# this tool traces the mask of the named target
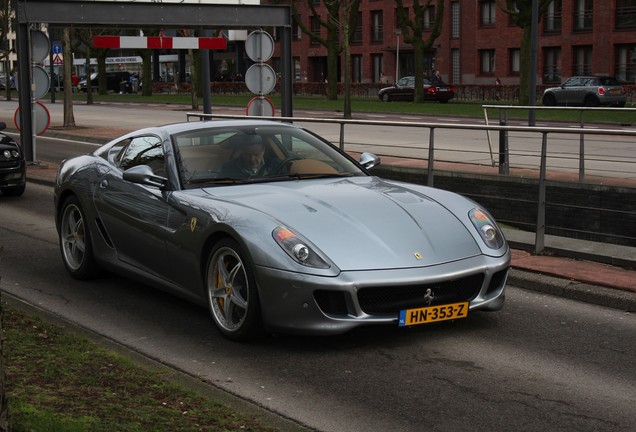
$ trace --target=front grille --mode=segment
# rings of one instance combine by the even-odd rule
[[[18,168],[20,165],[20,160],[9,160],[3,159],[5,160],[0,160],[0,169],[5,169]]]
[[[431,305],[445,304],[472,300],[478,295],[484,280],[484,274],[477,274],[459,279],[432,284],[405,286],[391,286],[364,288],[358,292],[358,298],[361,309],[368,314],[393,314],[405,309],[429,306],[424,297],[430,289],[434,297]]]

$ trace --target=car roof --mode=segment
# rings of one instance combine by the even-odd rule
[[[146,134],[164,134],[171,135],[205,129],[231,127],[247,127],[270,126],[275,126],[281,128],[298,128],[298,126],[282,122],[267,120],[243,120],[235,120],[204,121],[181,122],[156,126],[137,130],[125,135],[124,137],[136,136]]]

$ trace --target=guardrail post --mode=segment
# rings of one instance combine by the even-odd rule
[[[339,148],[344,151],[344,143],[345,127],[345,123],[340,122],[340,131]]]
[[[542,143],[540,165],[538,200],[536,226],[535,245],[535,253],[539,254],[543,252],[545,245],[545,221],[546,199],[546,176],[547,154],[547,132],[542,132]]]
[[[579,182],[584,182],[585,176],[585,151],[584,138],[584,134],[585,133],[581,132],[580,137],[579,163]],[[584,114],[583,108],[580,112],[580,128],[583,129],[584,127],[584,122],[583,118]]]
[[[434,128],[430,128],[429,135],[429,148],[428,152],[427,171],[427,185],[433,188],[434,180]]]
[[[499,135],[499,174],[508,175],[509,173],[509,166],[508,143],[508,133],[504,130],[500,130]],[[507,110],[503,109],[499,111],[499,124],[502,126],[506,126],[507,122]]]

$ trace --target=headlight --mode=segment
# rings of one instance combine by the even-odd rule
[[[495,223],[487,213],[480,209],[476,208],[470,211],[469,214],[470,219],[473,224],[488,247],[496,250],[501,248],[504,244],[504,239],[503,235]]]
[[[3,151],[3,155],[6,159],[10,159],[13,158],[17,159],[20,157],[20,153],[16,150],[5,150]]]
[[[293,232],[287,228],[279,225],[272,233],[272,236],[281,247],[293,260],[302,265],[317,268],[323,268],[325,269],[330,267],[308,244],[301,239]]]

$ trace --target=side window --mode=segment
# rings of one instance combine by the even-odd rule
[[[156,174],[161,174],[165,173],[165,157],[161,140],[155,136],[134,137],[125,148],[120,153],[116,163],[122,170],[126,170],[132,167],[145,164],[150,166]]]

